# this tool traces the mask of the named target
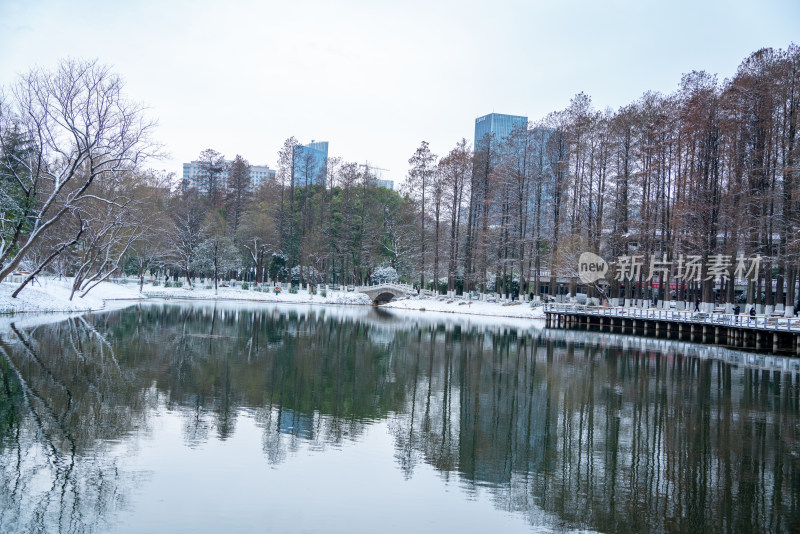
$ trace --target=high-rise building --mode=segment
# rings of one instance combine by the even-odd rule
[[[367,174],[370,178],[370,184],[379,187],[381,187],[392,190],[394,189],[394,181],[387,178],[388,169],[379,167],[367,161],[363,164],[359,164],[359,167],[363,169],[363,172]]]
[[[487,142],[489,134],[493,134],[493,139],[497,142],[501,141],[511,133],[515,128],[526,127],[528,120],[526,116],[518,116],[492,113],[485,116],[479,117],[475,119],[475,132],[474,145],[476,153]]]
[[[251,188],[254,190],[259,188],[260,186],[269,181],[274,183],[276,176],[276,170],[268,168],[268,165],[250,165]]]
[[[208,192],[208,178],[202,169],[200,161],[191,161],[193,162],[183,164],[183,182],[185,187],[190,188],[195,188],[199,192],[204,194]],[[267,165],[250,165],[250,184],[249,189],[252,191],[257,189],[266,182],[275,180],[276,172]],[[219,182],[220,188],[224,190],[227,186],[231,161],[225,160],[222,172],[220,173]]]
[[[299,187],[318,184],[324,185],[326,182],[328,149],[329,142],[317,142],[313,141],[307,145],[296,145],[293,150],[293,161],[292,178],[294,186]]]

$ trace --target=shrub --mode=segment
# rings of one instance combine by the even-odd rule
[[[248,282],[242,282],[241,287],[242,290],[249,290],[249,286]]]
[[[212,289],[212,286],[210,285],[206,285],[205,284],[204,289]]]
[[[164,286],[165,288],[169,288],[172,287],[172,283],[168,280],[166,282],[165,280]]]
[[[153,280],[152,285],[155,286],[159,286],[160,284],[161,283],[157,280]]]
[[[441,294],[446,294],[448,290],[448,284],[447,280],[443,281],[440,280],[438,286],[438,293]]]
[[[290,286],[289,291],[290,294],[296,294],[298,293],[298,289],[294,286]]]
[[[173,283],[174,287],[179,288],[181,288],[183,285],[181,281],[178,281]]]
[[[327,296],[327,291],[322,289],[320,293],[321,297],[326,298]]]

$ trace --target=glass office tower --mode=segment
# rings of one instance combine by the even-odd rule
[[[491,133],[495,141],[500,141],[509,135],[513,129],[520,127],[526,127],[528,120],[526,116],[518,116],[494,113],[492,113],[475,119],[475,135],[474,142],[475,150],[478,151],[479,147],[486,142],[486,136]]]
[[[318,184],[326,184],[328,149],[329,142],[315,142],[313,141],[307,145],[296,145],[293,150],[293,167],[292,178],[293,182],[296,187],[301,187]]]

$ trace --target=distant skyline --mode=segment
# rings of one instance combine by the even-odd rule
[[[423,139],[428,141],[433,152],[443,157],[464,136],[471,144],[475,118],[494,112],[528,117],[534,121],[567,106],[575,93],[586,92],[597,109],[616,108],[632,102],[648,90],[666,93],[676,90],[683,73],[701,69],[728,79],[747,56],[762,47],[785,48],[793,41],[800,42],[800,3],[795,0],[755,2],[728,1],[628,2],[472,2],[468,1],[383,3],[370,1],[232,2],[143,0],[139,2],[0,0],[0,85],[7,88],[22,73],[34,67],[53,68],[62,57],[95,58],[125,79],[128,96],[149,106],[149,114],[160,121],[156,135],[170,153],[169,159],[151,162],[151,167],[181,174],[183,162],[193,161],[205,148],[214,148],[230,159],[239,153],[253,164],[277,167],[279,150],[287,137],[295,136],[303,145],[320,138],[330,142],[330,156],[390,169],[383,177],[402,183],[408,170],[408,160]]]

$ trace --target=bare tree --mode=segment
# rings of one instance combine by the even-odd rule
[[[114,273],[122,271],[122,260],[135,250],[138,254],[140,280],[143,281],[144,270],[157,261],[158,256],[163,254],[164,234],[163,199],[168,193],[168,176],[150,171],[146,173],[131,173],[122,183],[104,184],[98,181],[91,187],[109,202],[91,201],[80,212],[84,232],[69,254],[74,259],[73,268],[74,275],[71,298],[76,291],[81,291],[84,297],[91,289]],[[106,190],[111,186],[115,190]]]
[[[5,179],[12,180],[17,188],[17,200],[26,207],[25,225],[7,234],[11,237],[3,241],[0,253],[0,280],[14,270],[36,244],[42,242],[59,220],[71,213],[77,215],[88,201],[110,202],[94,193],[91,187],[96,180],[110,183],[124,179],[127,172],[141,164],[144,159],[155,154],[157,149],[149,137],[155,123],[144,118],[144,107],[125,98],[121,79],[96,61],[65,60],[52,72],[35,69],[21,77],[6,99],[0,99],[0,144],[4,145],[9,136],[15,133],[26,139],[27,149],[14,159],[14,165],[3,165]],[[56,256],[58,248],[55,255],[42,255],[48,263]]]
[[[290,196],[289,200],[293,201],[293,195],[295,179],[294,175],[295,169],[295,148],[299,143],[295,137],[290,137],[285,140],[283,145],[279,152],[277,176],[277,181],[280,186],[280,202],[278,207],[277,216],[278,229],[281,239],[281,247],[285,250],[289,250],[294,227],[293,222],[293,214],[286,207],[286,194],[288,189]]]
[[[448,290],[453,291],[456,287],[456,279],[458,275],[459,255],[460,250],[459,243],[463,215],[462,210],[465,196],[469,191],[469,178],[472,172],[472,156],[466,140],[462,139],[439,163],[439,170],[443,183],[444,208],[449,217],[449,227],[450,232],[449,241],[448,268]]]
[[[142,181],[134,192],[137,203],[134,223],[139,230],[127,251],[125,263],[126,270],[134,266],[139,280],[139,292],[143,289],[145,275],[149,269],[163,266],[170,256],[169,249],[171,226],[171,221],[168,215],[169,190],[170,182],[175,175],[151,172],[142,177]]]
[[[210,204],[214,207],[221,207],[221,201],[226,184],[222,180],[223,174],[227,169],[227,165],[223,155],[215,150],[209,148],[201,152],[198,159],[202,183],[201,189],[204,189],[209,199]]]
[[[406,184],[410,196],[418,203],[420,231],[420,251],[419,266],[420,288],[424,290],[426,265],[426,233],[425,229],[426,205],[426,194],[431,186],[432,179],[436,171],[435,163],[437,156],[431,152],[427,141],[423,141],[409,160],[410,167]]]
[[[193,267],[196,257],[197,249],[203,238],[203,224],[207,208],[203,200],[196,191],[189,191],[181,198],[174,198],[169,215],[171,222],[168,238],[169,246],[167,254],[169,261],[179,269],[184,271],[189,287],[192,287],[191,276]]]
[[[238,270],[241,265],[241,258],[230,236],[229,228],[223,218],[216,211],[210,211],[206,216],[204,228],[205,239],[197,247],[193,267],[198,270],[211,275],[214,280],[214,290],[218,290],[218,281],[222,275],[234,270]]]
[[[73,249],[77,249],[76,262],[70,300],[78,290],[83,291],[82,297],[94,286],[108,277],[117,269],[129,246],[141,236],[142,227],[135,224],[128,210],[128,200],[120,210],[111,209],[108,204],[100,206],[87,217],[82,219],[84,233]]]
[[[263,282],[266,264],[270,252],[278,250],[279,237],[274,215],[271,207],[262,202],[253,205],[244,213],[238,233],[238,239],[242,246],[246,249],[255,270],[255,282]]]

